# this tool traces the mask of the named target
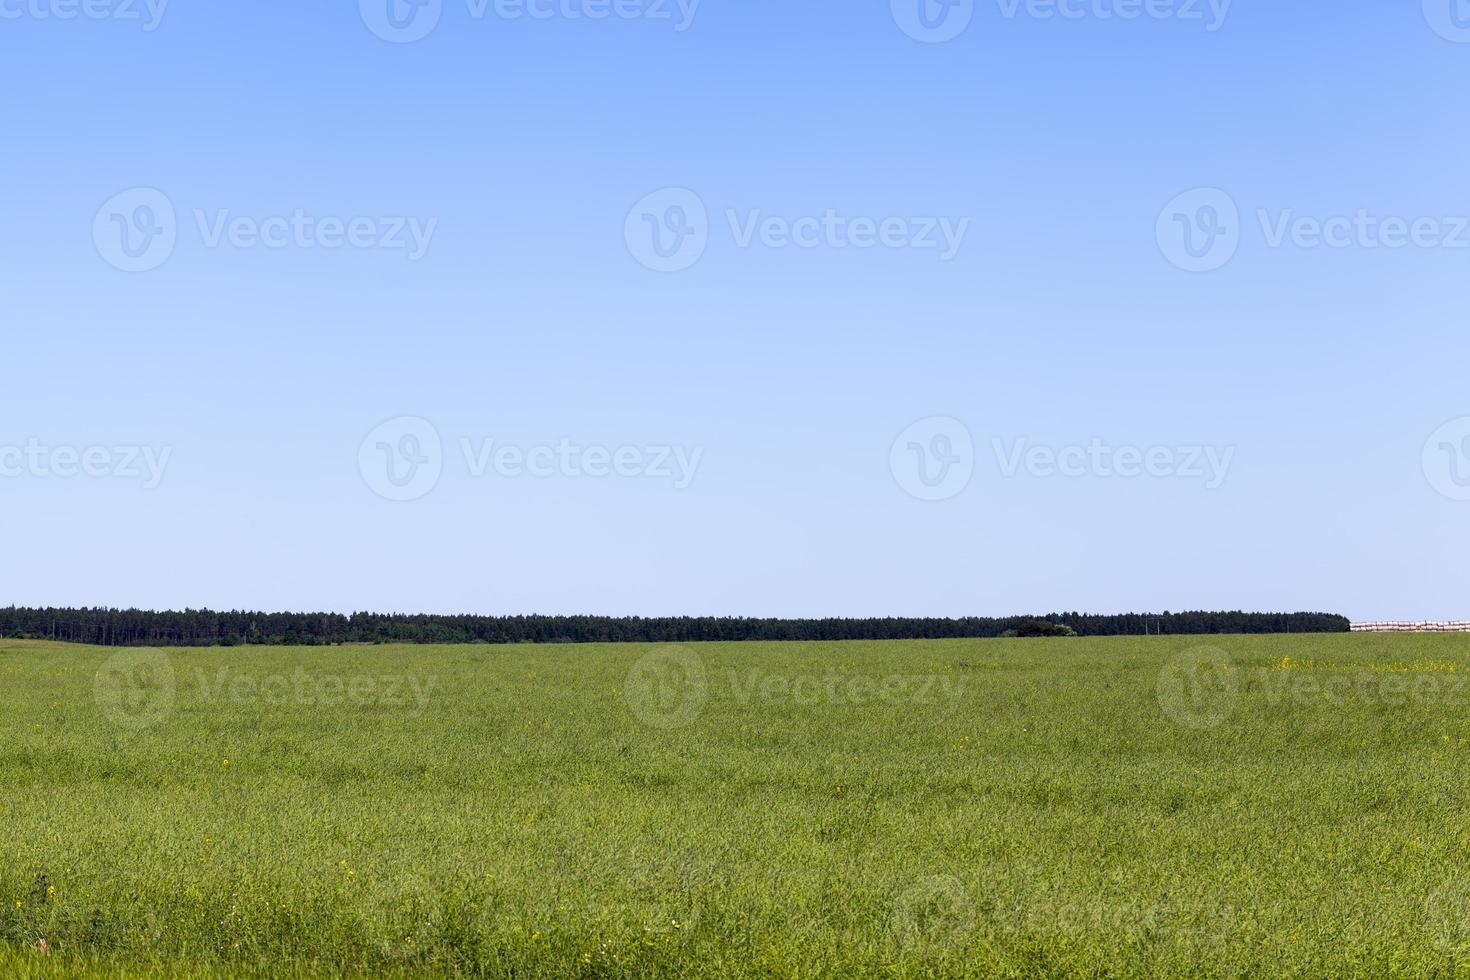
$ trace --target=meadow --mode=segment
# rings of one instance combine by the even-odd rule
[[[1470,977],[1470,636],[1327,635],[572,646],[369,646],[126,650],[0,639],[0,976],[971,977]]]

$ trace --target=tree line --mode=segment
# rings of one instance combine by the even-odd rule
[[[1348,618],[1327,613],[1165,612],[1157,614],[1094,615],[1074,612],[1039,616],[942,618],[794,619],[718,617],[511,616],[228,612],[197,610],[154,612],[132,608],[0,608],[0,637],[42,639],[108,646],[232,646],[246,644],[310,645],[352,643],[570,643],[930,639],[996,637],[1025,629],[1038,621],[1068,627],[1080,636],[1347,632],[1350,626]]]

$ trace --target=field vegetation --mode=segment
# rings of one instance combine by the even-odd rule
[[[246,647],[201,649],[113,649],[0,639],[0,976],[74,976],[901,977],[1470,976],[1470,646],[1463,636],[1333,634],[655,645]]]

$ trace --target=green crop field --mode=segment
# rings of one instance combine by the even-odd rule
[[[339,974],[606,977],[1470,976],[1470,639],[1455,635],[1323,635],[628,646],[368,646],[125,651],[0,640],[0,976],[307,976]]]

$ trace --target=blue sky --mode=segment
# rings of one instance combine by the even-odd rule
[[[381,1],[224,5],[178,0],[0,0],[0,119],[8,232],[0,240],[7,378],[0,390],[0,602],[495,613],[946,615],[1201,608],[1326,609],[1359,618],[1467,616],[1462,564],[1470,539],[1470,341],[1465,312],[1470,5],[1096,0],[894,3],[447,0],[421,8]]]

